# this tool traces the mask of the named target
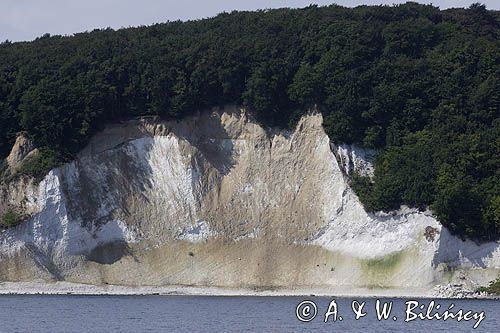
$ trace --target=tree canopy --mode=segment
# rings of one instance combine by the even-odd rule
[[[352,183],[366,207],[372,210],[391,210],[405,204],[415,207],[431,207],[442,223],[460,235],[483,240],[500,238],[500,72],[499,13],[476,3],[467,9],[440,10],[436,7],[409,2],[398,6],[363,6],[352,8],[336,6],[223,13],[213,18],[186,22],[173,22],[118,30],[106,29],[66,36],[43,35],[32,42],[0,43],[0,159],[8,154],[18,131],[26,131],[44,152],[44,165],[71,159],[105,123],[121,118],[154,115],[168,119],[184,117],[200,109],[231,103],[246,105],[258,121],[269,126],[291,126],[314,105],[323,113],[325,129],[333,142],[353,143],[381,150],[376,162],[374,182],[355,175]]]

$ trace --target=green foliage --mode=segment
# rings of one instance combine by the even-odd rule
[[[201,109],[233,103],[246,105],[260,122],[269,126],[293,127],[301,116],[313,107],[323,113],[325,130],[334,142],[354,143],[381,150],[375,165],[375,182],[355,176],[352,183],[367,208],[389,210],[404,204],[415,207],[431,206],[440,220],[454,232],[464,236],[480,239],[499,239],[498,204],[500,189],[500,41],[500,14],[476,3],[467,9],[440,10],[435,6],[410,3],[394,6],[363,6],[354,8],[310,6],[306,8],[224,13],[210,19],[185,22],[171,22],[138,28],[97,30],[68,37],[44,35],[32,42],[0,43],[0,158],[6,157],[15,139],[16,132],[26,130],[41,150],[41,154],[26,163],[22,171],[40,178],[49,169],[76,154],[96,131],[109,121],[135,116],[158,115],[166,119],[179,119]]]
[[[484,212],[483,221],[484,219],[486,229],[498,230],[500,227],[500,195],[494,195],[487,204],[485,209]]]
[[[59,154],[50,149],[44,148],[39,151],[38,153],[33,156],[29,157],[24,161],[19,170],[17,174],[32,176],[38,181],[42,180],[45,175],[53,168],[59,164],[62,159]]]
[[[372,200],[373,186],[372,182],[368,176],[363,176],[356,172],[353,173],[351,187],[352,187],[364,205],[365,209],[370,210],[375,210]]]
[[[485,292],[489,294],[496,295],[500,295],[500,278],[490,282],[490,284],[486,287],[482,287],[478,288],[478,291],[481,292]]]
[[[0,160],[0,184],[10,176],[10,171],[9,173],[8,165],[6,159],[2,159],[4,160]]]
[[[22,220],[20,216],[13,209],[9,208],[1,215],[0,220],[0,228],[10,228],[15,226],[19,224]]]
[[[432,207],[439,220],[445,225],[449,227],[452,232],[468,236],[473,236],[478,233],[484,234],[485,230],[480,230],[487,225],[481,223],[481,212],[482,208],[480,196],[476,193],[471,185],[471,180],[464,176],[455,174],[448,169],[439,173],[437,180],[437,194],[433,203]]]

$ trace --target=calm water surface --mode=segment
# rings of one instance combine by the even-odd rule
[[[485,311],[485,318],[476,330],[472,330],[475,320],[458,322],[454,320],[442,321],[416,320],[404,323],[407,299],[381,299],[382,302],[393,302],[393,309],[388,320],[377,321],[375,309],[376,299],[357,299],[359,303],[367,302],[363,309],[368,315],[356,321],[351,306],[353,298],[335,298],[337,304],[338,316],[342,316],[342,321],[324,323],[323,319],[332,298],[320,297],[216,297],[184,296],[12,296],[0,296],[0,332],[205,332],[384,332],[388,331],[417,332],[500,332],[500,301],[492,300],[436,300],[441,306],[441,313],[454,303],[454,311],[460,309],[476,311]],[[308,323],[299,321],[296,317],[296,306],[305,299],[314,301],[318,309],[316,318]],[[427,305],[431,300],[419,299],[419,303]]]

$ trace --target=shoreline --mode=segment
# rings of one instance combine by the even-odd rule
[[[182,286],[178,285],[168,286],[135,286],[113,285],[96,285],[66,282],[30,281],[32,282],[0,282],[0,295],[64,295],[87,296],[209,296],[260,296],[265,297],[276,296],[287,297],[285,296],[319,297],[366,298],[388,297],[393,298],[421,298],[444,299],[499,299],[498,296],[482,295],[477,294],[460,297],[452,297],[434,294],[432,289],[384,289],[352,288],[348,289],[337,287],[285,288],[267,289],[233,288],[198,286]]]

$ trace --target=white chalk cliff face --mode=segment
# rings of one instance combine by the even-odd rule
[[[444,293],[454,286],[468,291],[495,278],[500,271],[500,243],[477,244],[454,237],[433,218],[431,213],[404,208],[390,214],[368,214],[349,185],[349,174],[356,168],[369,175],[373,170],[369,159],[373,152],[350,146],[335,146],[323,131],[321,114],[303,117],[294,131],[266,130],[248,118],[245,112],[235,107],[227,107],[221,111],[206,112],[178,122],[162,122],[144,119],[112,125],[95,137],[74,162],[53,170],[38,185],[24,178],[8,186],[0,198],[6,204],[21,206],[31,216],[24,224],[0,234],[0,281],[59,280],[94,284],[215,286],[233,288],[301,288],[318,287],[351,289],[362,288],[397,288],[401,290]]]

